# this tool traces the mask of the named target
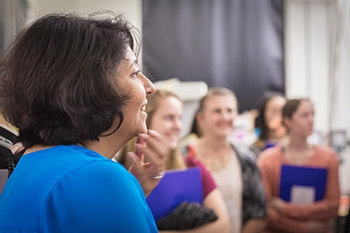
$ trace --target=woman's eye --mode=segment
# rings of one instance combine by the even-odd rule
[[[172,116],[165,116],[165,119],[168,120],[172,120]]]
[[[136,72],[132,73],[132,77],[133,76],[137,78],[139,74],[141,71],[142,70],[137,70]]]

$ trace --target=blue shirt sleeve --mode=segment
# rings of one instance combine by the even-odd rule
[[[101,232],[105,233],[114,232],[146,232],[158,232],[151,212],[148,207],[142,190],[139,184],[135,178],[119,164],[112,161],[95,161],[77,169],[60,179],[52,189],[46,200],[43,213],[46,219],[44,228],[46,232],[63,232],[67,233],[86,232]]]

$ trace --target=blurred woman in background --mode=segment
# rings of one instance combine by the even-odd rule
[[[213,176],[222,194],[228,209],[231,226],[230,232],[235,233],[252,233],[261,232],[264,228],[265,224],[266,208],[265,195],[259,171],[254,161],[246,154],[238,150],[230,143],[228,138],[234,127],[234,121],[237,114],[237,100],[233,92],[225,88],[216,87],[209,89],[207,95],[201,99],[197,113],[197,121],[202,134],[195,144],[188,146],[188,156],[199,160],[206,166]]]
[[[190,232],[208,233],[217,232],[229,232],[229,221],[226,207],[219,190],[216,185],[209,171],[197,160],[193,158],[183,158],[180,153],[178,147],[180,134],[182,127],[182,119],[183,104],[179,97],[171,92],[164,90],[157,90],[154,94],[147,97],[148,101],[146,109],[148,116],[146,121],[147,127],[160,133],[166,141],[170,151],[166,164],[166,170],[181,169],[185,169],[188,167],[200,167],[203,189],[203,206],[213,210],[218,218],[216,221],[208,223],[200,227],[194,228]],[[131,151],[135,151],[135,140],[128,143],[117,156],[117,160],[127,168],[129,168],[130,164],[127,157],[127,153]]]
[[[307,140],[313,131],[314,119],[314,109],[312,104],[307,99],[294,99],[287,101],[282,111],[283,123],[286,127],[290,138],[289,142],[282,146],[277,146],[264,151],[258,158],[258,162],[264,183],[269,206],[268,211],[267,228],[266,232],[273,233],[296,232],[331,233],[331,219],[337,217],[340,194],[339,185],[338,169],[339,163],[336,153],[331,149],[318,146],[310,145]],[[286,202],[281,199],[279,187],[282,179],[281,176],[282,165],[295,166],[298,168],[318,168],[325,169],[327,174],[326,180],[324,197],[318,201],[314,201],[303,204],[298,204],[291,202]],[[307,193],[304,192],[301,197],[306,199]]]
[[[259,114],[255,120],[255,129],[258,135],[258,140],[249,148],[256,154],[256,158],[263,150],[274,146],[278,143],[285,137],[286,133],[285,128],[282,123],[282,108],[286,102],[286,98],[280,93],[276,92],[268,92],[264,94],[264,95],[259,108]]]

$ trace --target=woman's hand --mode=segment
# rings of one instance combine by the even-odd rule
[[[309,233],[324,233],[328,232],[328,231],[331,227],[331,222],[329,221],[308,221],[306,224],[306,232]]]
[[[164,176],[164,172],[166,167],[166,162],[169,152],[168,147],[165,141],[160,134],[153,130],[149,130],[147,134],[139,134],[137,139],[135,152],[129,152],[127,156],[131,164],[129,171],[136,177],[140,184],[143,190],[146,197],[150,194],[153,189],[157,186],[160,180]]]
[[[282,208],[285,203],[286,202],[279,198],[273,198],[270,203],[270,206],[276,209],[277,210],[283,209]]]

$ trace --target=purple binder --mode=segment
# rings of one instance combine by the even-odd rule
[[[291,193],[292,187],[296,185],[306,187],[314,187],[315,191],[314,201],[319,201],[323,199],[325,194],[327,178],[327,173],[328,173],[327,169],[323,168],[318,168],[298,166],[282,165],[281,170],[281,176],[279,194],[280,198],[287,202],[291,201]]]
[[[171,213],[175,208],[185,201],[190,202],[196,202],[202,204],[203,200],[203,192],[201,176],[200,170],[198,167],[195,167],[184,170],[177,170],[167,171],[162,179],[158,185],[150,194],[147,199],[148,204],[156,221],[159,219],[164,217]]]

